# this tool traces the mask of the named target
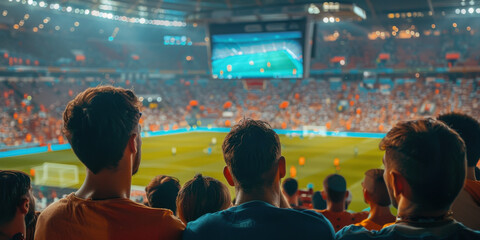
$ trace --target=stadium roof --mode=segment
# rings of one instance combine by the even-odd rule
[[[62,5],[70,4],[73,5],[80,5],[94,9],[109,10],[123,13],[127,15],[138,14],[142,17],[157,18],[176,19],[180,20],[193,13],[246,8],[253,8],[275,6],[305,4],[314,3],[321,4],[326,1],[304,0],[68,0],[64,1],[48,0],[44,1],[49,3],[58,2]],[[372,18],[394,12],[419,11],[427,12],[430,11],[434,12],[458,8],[473,7],[479,7],[480,0],[388,0],[340,0],[335,2],[350,4],[355,4],[366,11],[368,18]]]

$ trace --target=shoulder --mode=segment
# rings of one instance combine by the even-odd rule
[[[229,210],[224,210],[224,211],[213,213],[206,214],[194,221],[188,222],[183,233],[183,239],[202,239],[213,234],[219,233],[217,232],[223,230],[221,229],[228,230],[224,226],[228,224],[224,219],[225,218],[223,212]]]
[[[389,238],[392,231],[392,229],[390,228],[385,228],[379,231],[370,231],[365,228],[362,226],[352,225],[350,225],[343,228],[335,234],[335,239],[342,240],[346,240],[353,239],[357,240],[372,239],[381,239],[383,238],[387,239]]]

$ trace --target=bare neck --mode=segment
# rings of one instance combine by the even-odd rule
[[[476,167],[469,167],[467,168],[466,179],[476,181],[475,168]]]
[[[338,202],[333,202],[329,200],[327,200],[327,210],[334,212],[341,212],[345,211],[345,200]]]
[[[274,186],[266,186],[251,190],[252,191],[245,191],[236,185],[236,201],[235,205],[239,205],[248,202],[256,200],[265,202],[277,207],[280,207],[281,203],[281,192],[280,188],[278,184],[274,184]]]
[[[12,221],[0,227],[0,239],[12,239],[15,234],[21,233],[25,236],[26,234],[25,215],[21,214],[17,211],[16,215]]]
[[[376,204],[371,204],[370,206],[370,210],[369,219],[374,222],[380,225],[386,225],[384,224],[395,222],[396,217],[391,214],[390,207],[386,207],[380,206]]]
[[[399,200],[398,205],[398,209],[397,216],[402,217],[415,217],[419,218],[440,217],[445,215],[448,213],[448,209],[432,210],[429,209],[414,203],[403,197]]]
[[[298,198],[297,194],[292,195],[294,196],[289,196],[288,194],[284,194],[289,204],[294,206],[298,206],[299,204]]]
[[[79,190],[75,194],[78,198],[97,200],[102,200],[120,198],[129,198],[130,196],[131,183],[132,171],[132,167],[128,160],[129,159],[121,159],[119,163],[117,168],[113,169],[104,169],[96,174],[87,169],[87,172],[85,181]]]

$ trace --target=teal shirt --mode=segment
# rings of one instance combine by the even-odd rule
[[[192,222],[188,223],[183,234],[183,240],[204,239],[239,240],[272,239],[279,240],[283,239],[288,240],[303,239],[301,240],[316,239],[320,239],[325,240],[334,239],[334,231],[332,226],[328,220],[322,215],[316,212],[308,210],[299,210],[278,208],[262,201],[251,201],[229,209],[211,214],[207,214]]]
[[[336,239],[341,240],[367,240],[372,239],[379,240],[386,239],[411,240],[415,239],[424,240],[473,240],[480,240],[480,231],[476,231],[468,228],[456,221],[453,221],[437,227],[424,228],[411,226],[404,224],[395,224],[377,231],[370,231],[360,226],[349,225],[345,227],[335,234]]]

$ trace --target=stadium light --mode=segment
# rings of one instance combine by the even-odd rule
[[[470,14],[473,14],[475,10],[474,8],[469,8],[468,11]]]
[[[462,9],[461,12],[462,14],[466,14],[466,9]]]
[[[328,23],[329,19],[326,17],[324,17],[323,20],[324,23]]]
[[[476,11],[476,13],[480,14],[480,8],[477,8]]]
[[[335,20],[334,17],[330,17],[329,20],[332,24]]]

